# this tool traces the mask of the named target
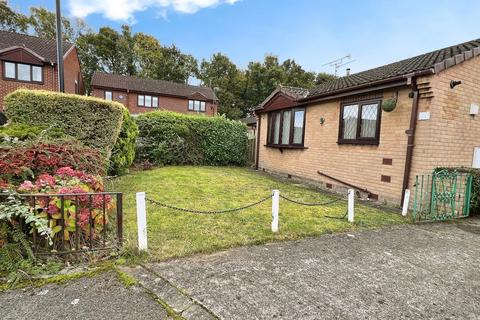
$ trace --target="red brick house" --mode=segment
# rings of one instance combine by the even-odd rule
[[[166,110],[190,114],[203,114],[212,116],[217,114],[217,106],[215,102],[213,89],[206,87],[189,85],[167,81],[141,78],[137,77],[97,72],[93,75],[91,87],[93,96],[116,101],[122,103],[127,107],[131,114],[136,114],[158,110]]]
[[[9,93],[19,88],[38,89],[56,91],[58,90],[57,58],[56,49],[56,41],[12,32],[0,31],[0,70],[1,74],[0,85],[0,111],[3,111],[3,98]],[[65,75],[65,92],[69,93],[84,94],[84,89],[83,82],[80,70],[80,64],[76,48],[72,43],[64,43],[63,48],[63,55]]]
[[[344,192],[346,187],[352,187],[372,199],[400,204],[406,189],[415,190],[415,176],[431,173],[434,168],[459,166],[480,168],[480,39],[441,49],[330,81],[310,90],[299,88],[279,87],[256,109],[257,127],[256,167],[261,170],[312,183],[321,187]]]

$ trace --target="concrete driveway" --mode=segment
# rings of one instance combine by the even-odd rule
[[[350,234],[331,235],[294,242],[277,243],[261,246],[239,248],[210,255],[198,256],[145,266],[156,276],[167,281],[215,316],[224,319],[480,319],[480,220],[471,219],[452,223],[412,225]]]

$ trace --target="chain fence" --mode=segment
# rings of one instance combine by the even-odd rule
[[[247,209],[253,207],[262,203],[272,198],[272,195],[267,196],[253,203],[243,206],[236,208],[227,209],[219,210],[200,210],[190,209],[178,207],[172,205],[166,204],[157,200],[146,198],[146,202],[147,201],[158,206],[174,210],[196,214],[219,214],[226,213],[235,212]]]

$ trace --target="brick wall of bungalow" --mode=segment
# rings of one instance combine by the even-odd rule
[[[158,96],[158,102],[159,106],[158,108],[154,108],[138,106],[137,101],[138,94],[134,92],[127,93],[126,91],[119,91],[107,90],[112,91],[113,99],[125,105],[131,114],[139,114],[141,113],[159,110],[166,110],[188,114],[205,114],[209,116],[214,116],[217,112],[217,108],[213,103],[207,102],[206,105],[206,111],[204,112],[188,111],[188,99],[184,98],[163,96],[152,94],[154,96]],[[92,95],[96,97],[103,98],[105,97],[105,89],[99,88],[92,88]]]
[[[14,80],[8,80],[4,78],[4,69],[3,71],[4,64],[0,62],[0,111],[4,111],[4,97],[9,93],[21,88],[40,90],[58,91],[58,82],[57,65],[45,64],[43,66],[43,83],[40,84],[36,83],[22,82]],[[76,79],[79,85],[78,89],[80,94],[83,94],[83,86],[82,79],[80,75],[80,66],[76,50],[74,48],[69,54],[64,61],[64,68],[65,72],[64,79],[66,93],[76,93],[75,84]]]
[[[267,134],[266,126],[268,117],[264,113],[261,118],[259,164],[260,169],[283,175],[290,175],[294,178],[311,181],[326,189],[328,184],[338,191],[346,191],[345,187],[337,182],[317,174],[317,170],[338,179],[368,190],[374,194],[379,195],[379,199],[393,202],[397,202],[402,190],[403,172],[407,142],[405,131],[409,126],[410,112],[412,104],[412,99],[408,97],[410,90],[406,88],[398,91],[398,101],[396,110],[390,113],[382,112],[379,145],[359,145],[337,144],[339,127],[340,104],[345,100],[338,100],[308,105],[306,109],[305,136],[304,146],[308,149],[284,149],[282,154],[278,149],[265,146]],[[384,99],[392,97],[397,91],[387,91],[383,93]],[[381,175],[391,176],[390,182],[381,182]],[[392,165],[382,165],[384,158],[392,159]],[[322,117],[326,120],[323,125],[319,122]]]
[[[475,57],[443,71],[436,75],[419,79],[420,93],[419,107],[421,112],[430,111],[430,120],[418,121],[414,153],[412,161],[412,172],[410,178],[410,188],[413,187],[415,175],[428,173],[434,168],[444,166],[472,166],[474,147],[480,147],[480,115],[473,116],[469,115],[470,107],[472,103],[480,104],[480,57]],[[450,87],[450,80],[461,80],[461,84],[452,89]]]
[[[282,154],[278,149],[270,148],[265,146],[267,134],[267,114],[262,114],[261,119],[259,165],[260,169],[314,183],[322,187],[332,186],[339,191],[347,189],[337,182],[318,175],[318,170],[338,179],[366,189],[375,194],[379,195],[379,199],[396,205],[400,205],[407,144],[407,136],[405,132],[409,127],[412,99],[408,97],[411,88],[405,88],[398,91],[398,102],[395,110],[388,113],[382,111],[380,141],[378,146],[358,145],[337,145],[341,100],[309,105],[306,109],[305,142],[304,146],[309,149],[299,150],[284,149]],[[415,175],[430,173],[435,168],[441,166],[472,166],[473,152],[475,147],[480,147],[480,115],[473,117],[469,113],[471,103],[480,103],[480,57],[476,57],[434,75],[417,80],[420,89],[419,112],[430,111],[430,120],[417,121],[415,140],[409,184],[409,189],[414,190]],[[451,80],[459,80],[463,83],[452,90],[449,86]],[[396,91],[384,91],[382,96],[389,99]],[[382,175],[390,177],[390,182],[381,181]],[[383,164],[383,158],[391,159],[391,164]],[[320,124],[320,117],[325,118],[325,124]]]

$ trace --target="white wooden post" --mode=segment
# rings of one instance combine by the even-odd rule
[[[147,251],[148,247],[147,242],[147,230],[146,211],[145,192],[137,192],[136,195],[137,220],[138,238],[138,247],[140,251]]]
[[[410,195],[410,190],[408,189],[405,190],[403,205],[402,212],[402,216],[406,216],[408,211]]]
[[[272,203],[272,218],[271,229],[273,233],[274,233],[278,232],[279,216],[279,190],[273,190]]]
[[[354,196],[355,194],[353,189],[348,189],[348,222],[354,223]]]

